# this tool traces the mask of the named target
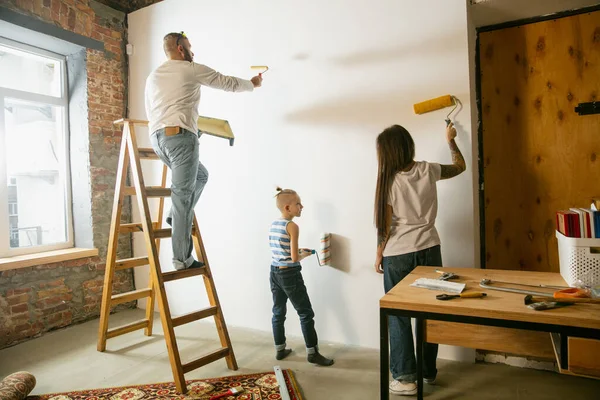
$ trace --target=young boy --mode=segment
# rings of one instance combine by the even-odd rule
[[[286,349],[286,341],[284,323],[286,315],[286,303],[289,298],[299,316],[308,356],[307,357],[308,362],[323,366],[331,366],[334,361],[323,356],[318,352],[318,340],[314,325],[314,313],[310,301],[301,273],[300,261],[313,253],[308,249],[298,249],[299,226],[293,222],[293,217],[300,217],[303,208],[300,198],[296,192],[290,189],[277,188],[276,203],[278,208],[281,212],[281,218],[274,221],[271,226],[269,236],[272,259],[270,278],[270,285],[273,297],[273,312],[272,323],[276,352],[276,360],[282,360],[291,353],[291,349]]]

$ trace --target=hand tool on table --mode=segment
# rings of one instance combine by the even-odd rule
[[[500,281],[487,279],[490,283],[494,283],[512,285],[529,287],[544,288],[561,290],[566,289],[570,289],[570,287],[568,286],[559,286],[551,285],[537,284],[539,285],[531,284],[527,284],[512,282]]]
[[[560,298],[549,296],[539,296],[527,295],[524,300],[525,304],[529,304],[537,302],[542,302],[555,301],[560,303],[571,304],[600,304],[600,299],[586,298],[565,298],[567,297]]]
[[[526,295],[524,299],[524,303],[527,307],[536,311],[540,311],[557,308],[568,306],[575,303],[572,303],[553,301],[555,299],[548,297],[534,297],[531,295]]]
[[[544,301],[546,302],[536,302],[528,304],[527,303],[527,307],[531,309],[536,311],[540,311],[552,309],[559,308],[572,305],[572,303],[552,302]]]
[[[489,279],[482,279],[479,286],[487,289],[528,295],[545,297],[550,299],[581,298],[589,297],[588,291],[584,289],[563,287],[561,286],[544,286],[546,287],[536,286],[547,289],[555,289],[560,288],[562,289],[552,292],[545,292],[498,286],[493,286],[494,283],[515,284],[508,282],[493,281]],[[518,284],[514,285],[531,286],[533,285]]]
[[[557,299],[576,298],[590,298],[590,294],[588,290],[577,288],[567,288],[569,289],[565,289],[554,292],[553,297]]]
[[[436,299],[439,300],[449,300],[457,298],[482,298],[486,296],[487,296],[487,294],[482,292],[466,292],[468,293],[463,293],[455,295],[443,294],[436,295]]]
[[[436,269],[435,272],[442,275],[437,279],[446,281],[444,280],[458,279],[459,277],[458,275],[452,272],[445,272],[441,270]]]

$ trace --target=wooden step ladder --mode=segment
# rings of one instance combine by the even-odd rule
[[[171,192],[166,186],[167,166],[163,164],[161,187],[146,187],[143,180],[140,159],[160,160],[152,148],[138,148],[134,129],[134,125],[147,125],[147,121],[122,119],[114,122],[123,126],[123,134],[116,178],[116,183],[102,300],[97,351],[105,352],[107,339],[144,328],[147,336],[152,336],[154,301],[156,295],[171,366],[177,390],[182,393],[187,392],[184,374],[221,358],[225,358],[229,369],[238,370],[237,364],[227,329],[196,218],[194,215],[192,234],[195,249],[198,260],[204,263],[204,267],[170,272],[161,272],[159,257],[160,239],[171,237],[171,229],[162,228],[164,197],[170,196]],[[214,318],[222,347],[188,363],[182,365],[174,331],[175,327],[211,316]],[[172,318],[168,303],[164,283],[202,274],[209,299],[210,307]],[[130,292],[112,295],[115,271],[150,265],[150,287]],[[145,319],[133,322],[124,326],[108,329],[108,322],[111,306],[143,298],[147,298]],[[116,260],[119,234],[135,233],[143,232],[148,256]],[[141,223],[120,223],[124,196],[136,196],[141,216]],[[147,197],[159,197],[158,222],[152,222]],[[127,166],[131,169],[133,186],[126,186]]]

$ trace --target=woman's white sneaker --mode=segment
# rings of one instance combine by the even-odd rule
[[[389,390],[391,394],[398,395],[403,395],[408,396],[417,394],[417,387],[416,383],[412,382],[408,383],[403,383],[394,379],[389,386]]]

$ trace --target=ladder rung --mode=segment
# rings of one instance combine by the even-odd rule
[[[171,188],[165,188],[158,186],[150,186],[146,188],[146,193],[147,197],[169,197],[171,194]],[[136,195],[135,187],[128,186],[124,188],[124,195],[129,196]]]
[[[170,228],[165,228],[161,229],[155,229],[154,231],[154,235],[155,239],[159,239],[170,238],[172,235],[172,229]],[[196,231],[193,227],[192,230],[192,235],[194,235]]]
[[[158,160],[159,158],[152,148],[138,148],[138,153],[140,157],[140,159],[147,159]]]
[[[122,234],[141,232],[143,232],[143,228],[141,223],[123,223],[125,224],[120,224],[119,232]],[[170,231],[170,229],[165,229],[169,231],[168,236],[161,236],[161,238],[164,237],[169,237],[171,236]],[[153,221],[152,225],[155,229],[158,223]],[[192,231],[194,232],[193,228]]]
[[[193,268],[167,272],[162,274],[163,280],[165,282],[192,277],[195,276],[201,275],[206,273],[206,267],[202,267],[200,268]]]
[[[136,330],[148,327],[149,319],[142,319],[144,320],[135,321],[129,324],[107,330],[107,338],[111,338],[132,332]]]
[[[125,224],[121,224],[119,230],[119,232],[123,234],[126,233],[143,232],[142,224],[140,223],[127,223]]]
[[[166,228],[164,229],[158,229],[154,230],[154,237],[158,239],[169,238],[172,236],[172,232],[171,228]]]
[[[113,124],[121,125],[129,122],[133,124],[148,126],[149,122],[144,120],[131,119],[123,118],[114,121]]]
[[[135,300],[142,298],[152,296],[152,288],[146,288],[119,294],[111,296],[111,305],[115,305]]]
[[[116,260],[115,265],[115,269],[116,271],[147,265],[149,264],[149,260],[148,257],[144,256],[145,257],[137,257],[119,260]]]
[[[205,365],[227,356],[230,353],[229,348],[221,348],[221,349],[214,351],[203,356],[196,360],[190,362],[186,364],[182,365],[183,372],[186,373],[201,367]]]
[[[143,228],[141,223],[127,223],[125,224],[121,224],[119,232],[122,234],[141,232],[143,232]],[[164,228],[162,229],[154,229],[154,235],[155,239],[171,238],[172,232],[171,228]],[[192,234],[195,234],[195,230],[196,229],[192,228]],[[153,227],[155,224],[153,222]]]
[[[217,306],[212,306],[214,307],[209,307],[198,311],[189,313],[184,315],[172,318],[172,323],[174,327],[175,327],[195,321],[212,316],[217,315]]]

